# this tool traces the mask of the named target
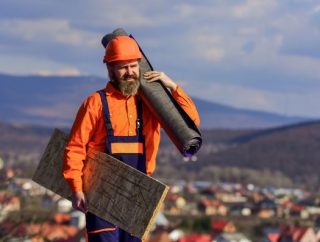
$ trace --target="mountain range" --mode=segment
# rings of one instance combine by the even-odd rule
[[[88,76],[65,77],[57,76],[17,76],[0,74],[0,120],[5,122],[17,124],[33,124],[46,126],[65,127],[70,127],[79,106],[84,99],[90,94],[102,88],[106,85],[107,79],[98,77]],[[204,100],[200,98],[192,97],[199,111],[201,119],[201,128],[205,129],[218,128],[230,128],[234,129],[243,128],[266,128],[297,123],[308,120],[308,118],[302,117],[290,117],[273,113],[236,108]]]

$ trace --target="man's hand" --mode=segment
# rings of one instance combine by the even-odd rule
[[[83,192],[75,192],[73,193],[72,204],[73,208],[81,211],[84,213],[86,213],[88,209],[87,208],[87,202],[85,196]]]
[[[143,76],[147,81],[148,82],[152,82],[157,80],[161,80],[164,85],[172,91],[176,90],[177,86],[177,84],[169,77],[163,72],[155,71],[146,71]]]

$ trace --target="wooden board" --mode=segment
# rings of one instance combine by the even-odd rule
[[[32,179],[39,184],[50,190],[67,199],[72,201],[72,192],[69,186],[65,180],[63,176],[62,171],[64,151],[65,146],[68,138],[66,134],[59,130],[55,129],[43,154],[41,158],[37,168],[34,174]]]
[[[86,163],[83,172],[84,191],[88,201],[88,207],[89,211],[121,228],[137,237],[144,239],[147,235],[162,204],[168,190],[167,186],[118,160],[104,153],[96,151],[90,150],[87,155]],[[72,192],[62,175],[62,166],[64,150],[67,139],[67,135],[56,129],[53,134],[41,159],[33,177],[34,181],[52,191],[67,199],[71,200]]]

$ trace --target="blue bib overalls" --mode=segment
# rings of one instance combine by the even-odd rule
[[[138,111],[137,120],[137,134],[134,136],[114,136],[114,132],[111,125],[110,116],[107,99],[103,90],[97,91],[100,95],[102,103],[103,111],[107,134],[106,143],[106,153],[111,155],[116,158],[146,174],[145,142],[142,132],[142,104],[140,100],[137,100],[137,113]],[[90,242],[140,242],[140,239],[131,235],[123,230],[89,212],[86,214],[86,218],[87,240]],[[133,144],[138,144],[143,148],[142,152],[132,153],[114,153],[112,149],[112,144],[120,145]]]

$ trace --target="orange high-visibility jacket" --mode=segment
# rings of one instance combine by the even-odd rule
[[[100,151],[105,152],[106,140],[106,131],[102,108],[101,98],[98,93],[94,93],[85,100],[80,107],[70,133],[69,139],[65,149],[65,153],[63,169],[63,174],[65,178],[74,192],[82,191],[82,171],[86,157],[86,151],[90,148]],[[136,135],[137,108],[134,96],[126,97],[120,92],[109,82],[104,90],[106,95],[109,106],[111,123],[115,136],[131,136]],[[143,107],[143,134],[145,137],[146,166],[148,176],[154,172],[156,164],[156,157],[160,140],[160,124],[145,104]],[[193,102],[182,89],[179,85],[176,90],[172,92],[173,97],[192,119],[198,127],[200,120],[197,110]]]

